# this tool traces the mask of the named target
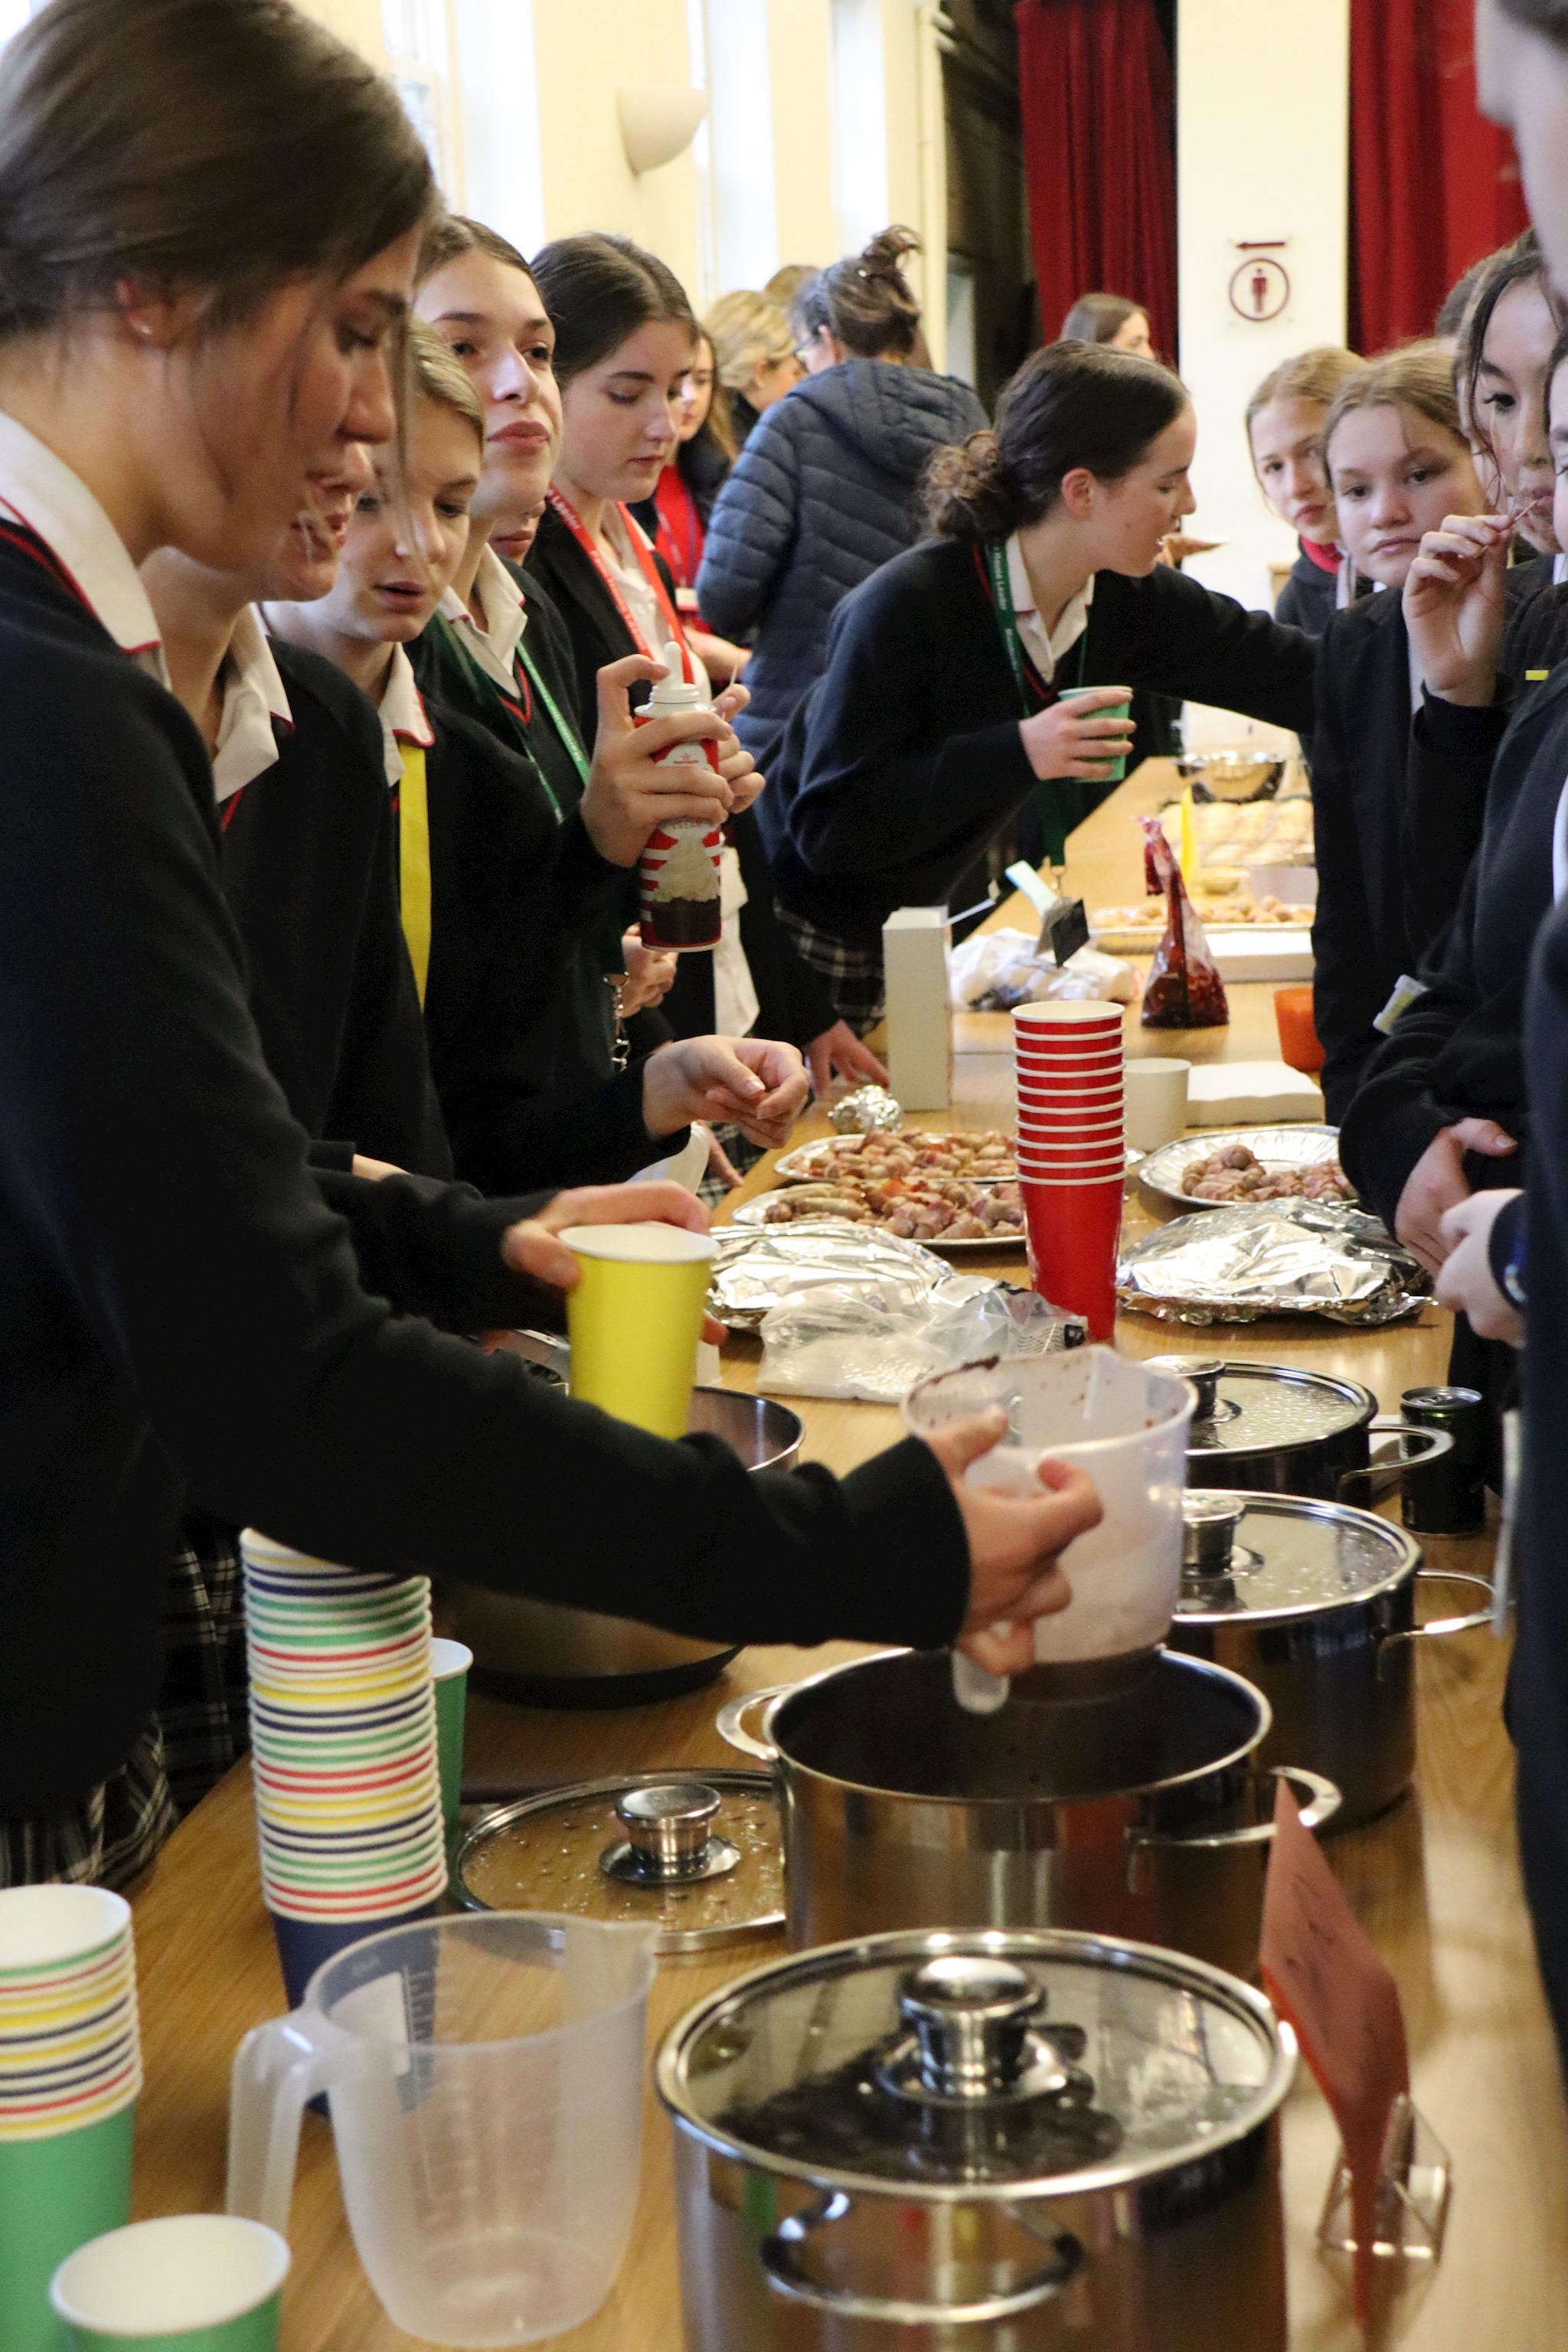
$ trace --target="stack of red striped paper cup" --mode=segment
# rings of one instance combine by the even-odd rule
[[[427,1916],[445,1890],[447,1872],[430,1654],[429,1580],[371,1573],[300,1555],[248,1528],[241,1536],[246,1595],[253,1779],[264,1899],[271,1912],[289,2002],[296,2005],[313,1969],[349,1942],[410,1917]]]
[[[1122,1008],[1119,1004],[1074,1001],[1024,1004],[1014,1011],[1018,1170],[1026,1218],[1031,1274],[1037,1290],[1058,1306],[1086,1317],[1095,1340],[1112,1339],[1115,1310],[1115,1274],[1124,1179]]]

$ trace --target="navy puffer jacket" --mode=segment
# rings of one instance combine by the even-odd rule
[[[732,638],[756,634],[753,656],[744,674],[752,698],[736,730],[765,773],[793,711],[825,667],[828,621],[842,597],[921,536],[919,485],[927,462],[937,446],[963,440],[988,421],[975,394],[958,380],[910,366],[858,358],[806,378],[767,411],[751,436],[713,507],[696,590],[709,627]]]

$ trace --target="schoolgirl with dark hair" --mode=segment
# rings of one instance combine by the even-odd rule
[[[700,678],[710,641],[683,628],[669,577],[628,508],[657,477],[673,446],[682,383],[695,346],[696,326],[680,288],[663,264],[622,239],[586,236],[562,240],[535,257],[534,273],[553,320],[565,426],[549,502],[530,562],[567,622],[576,659],[580,704],[591,709],[601,668],[636,654],[660,659],[667,640],[684,646]],[[837,1016],[830,994],[800,961],[776,920],[765,852],[753,813],[742,805],[726,827],[724,933],[718,950],[680,956],[675,983],[659,1010],[678,1034],[747,1034],[784,1038],[806,1052],[818,1092],[826,1092],[833,1069],[850,1078],[885,1078],[882,1067]],[[721,701],[743,719],[743,686]]]
[[[784,915],[805,956],[828,977],[847,1016],[868,1025],[881,1007],[881,923],[900,904],[967,906],[984,887],[976,864],[1042,782],[1055,854],[1131,731],[1104,709],[1137,686],[1225,707],[1305,732],[1311,726],[1314,648],[1306,637],[1204,589],[1159,559],[1163,540],[1194,507],[1187,475],[1196,440],[1194,415],[1181,381],[1157,363],[1094,345],[1058,342],[1031,355],[1001,394],[995,428],[939,453],[927,477],[931,540],[892,561],[847,599],[834,616],[824,677],[795,718],[762,812]],[[1061,685],[1104,687],[1103,693],[1062,702]]]
[[[942,1643],[973,1612],[977,1654],[1005,1672],[1032,1651],[978,1639],[980,1627],[1066,1601],[1063,1580],[1035,1574],[1098,1510],[1081,1483],[1027,1505],[971,1496],[959,1484],[963,1449],[910,1446],[841,1486],[819,1472],[775,1489],[707,1441],[665,1444],[540,1389],[515,1363],[455,1342],[362,1286],[348,1235],[310,1175],[307,1139],[263,1062],[219,871],[212,772],[202,737],[166,686],[157,624],[136,569],[161,543],[229,572],[263,564],[354,444],[387,442],[395,425],[389,370],[433,190],[426,158],[390,86],[285,0],[56,0],[8,46],[0,93],[0,677],[9,745],[0,807],[0,1349],[17,1372],[0,1393],[0,1875],[8,1881],[130,1875],[163,1828],[150,1710],[159,1684],[159,1614],[182,1498],[324,1556],[390,1570],[430,1570],[730,1637],[840,1633]],[[558,1196],[508,1235],[509,1263],[560,1280],[562,1222],[694,1212],[672,1187],[645,1205],[616,1192]]]
[[[984,412],[972,389],[918,362],[914,355],[921,312],[900,265],[919,243],[909,230],[893,228],[874,238],[862,254],[824,269],[795,299],[793,320],[809,374],[770,409],[751,434],[713,509],[698,584],[699,603],[717,628],[753,641],[745,677],[752,699],[737,730],[765,772],[773,765],[791,714],[822,673],[831,617],[839,599],[920,535],[920,478],[935,450],[984,425]]]

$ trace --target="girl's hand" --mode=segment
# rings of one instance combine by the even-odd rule
[[[717,685],[734,685],[751,658],[751,649],[734,644],[710,633],[687,629],[687,641],[691,650],[702,663],[711,681]]]
[[[765,779],[734,731],[726,724],[719,740],[719,773],[729,792],[731,814],[738,813],[751,806],[760,795],[765,784]],[[735,690],[744,695],[744,688]]]
[[[1441,1232],[1448,1249],[1436,1279],[1436,1295],[1441,1305],[1466,1315],[1477,1335],[1520,1348],[1524,1341],[1524,1321],[1518,1309],[1497,1284],[1490,1266],[1489,1247],[1492,1226],[1502,1205],[1520,1197],[1516,1189],[1484,1191],[1459,1202],[1443,1216]]]
[[[672,1042],[657,1049],[643,1067],[644,1126],[655,1139],[693,1121],[733,1122],[751,1142],[765,1150],[786,1143],[810,1090],[800,1054],[791,1045],[754,1038],[710,1036]]]
[[[1098,1524],[1103,1516],[1100,1500],[1086,1474],[1061,1463],[1042,1462],[1038,1475],[1044,1493],[1036,1500],[967,1486],[963,1472],[1006,1434],[1006,1416],[998,1407],[947,1428],[925,1440],[946,1473],[968,1537],[971,1577],[969,1604],[957,1646],[987,1672],[998,1675],[1021,1674],[1035,1664],[1032,1627],[1035,1618],[1060,1611],[1069,1603],[1073,1591],[1058,1565],[1058,1555],[1072,1540]]]
[[[572,1189],[558,1192],[534,1217],[510,1227],[502,1237],[501,1256],[509,1266],[563,1293],[574,1289],[582,1277],[575,1254],[554,1237],[565,1229],[584,1224],[658,1222],[705,1234],[710,1223],[704,1205],[679,1183],[665,1181]]]
[[[633,866],[655,827],[667,819],[689,817],[715,827],[740,804],[725,778],[705,764],[656,765],[657,755],[683,741],[713,741],[742,777],[753,767],[725,720],[711,711],[672,712],[637,725],[631,716],[628,689],[640,680],[662,677],[664,665],[636,654],[599,670],[597,681],[599,719],[591,768],[581,805],[583,820],[595,848],[608,863]]]
[[[1493,701],[1505,613],[1504,580],[1513,524],[1500,516],[1448,516],[1440,530],[1425,533],[1403,590],[1404,613],[1413,651],[1426,684],[1441,698],[1473,707],[1487,707]]]
[[[643,945],[638,929],[633,928],[624,933],[621,942],[626,972],[620,990],[619,1014],[623,1021],[638,1012],[660,1004],[673,984],[678,970],[678,954]]]
[[[1109,687],[1064,702],[1057,702],[1019,723],[1020,737],[1034,774],[1040,780],[1074,777],[1095,781],[1108,780],[1107,764],[1129,753],[1134,731],[1130,717],[1104,715],[1109,709],[1128,700],[1126,688]]]
[[[1492,1157],[1508,1156],[1517,1149],[1516,1143],[1496,1122],[1484,1118],[1468,1118],[1440,1131],[1420,1158],[1406,1181],[1396,1209],[1394,1223],[1395,1237],[1415,1255],[1428,1273],[1436,1276],[1453,1244],[1444,1229],[1447,1213],[1471,1195],[1462,1166],[1465,1152],[1473,1151]]]
[[[806,1054],[814,1095],[820,1098],[828,1095],[836,1076],[853,1084],[869,1082],[885,1087],[889,1083],[889,1071],[842,1019],[807,1044]]]

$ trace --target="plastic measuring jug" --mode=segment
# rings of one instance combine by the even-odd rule
[[[638,2187],[646,2003],[655,1969],[653,1929],[545,1915],[496,1914],[416,1923],[374,1935],[331,1958],[312,1975],[298,2010],[249,2033],[237,2050],[232,2076],[227,2209],[286,2233],[303,2105],[324,2090],[330,2108],[345,2207],[358,2255],[389,2317],[407,2334],[443,2346],[479,2347],[523,2344],[581,2325],[605,2300],[626,2248]]]
[[[1180,1591],[1187,1437],[1196,1396],[1188,1381],[1121,1357],[1107,1347],[1091,1347],[1034,1358],[993,1360],[935,1376],[913,1389],[903,1410],[910,1430],[922,1435],[999,1404],[1008,1412],[1008,1435],[966,1471],[968,1484],[1016,1493],[1038,1492],[1035,1473],[1045,1455],[1079,1466],[1090,1477],[1103,1507],[1100,1524],[1068,1545],[1059,1562],[1074,1591],[1067,1609],[1034,1622],[1036,1662],[1055,1666],[1112,1660],[1135,1662],[1165,1639]],[[988,1713],[1005,1702],[1009,1685],[954,1654],[954,1691],[961,1706]]]

